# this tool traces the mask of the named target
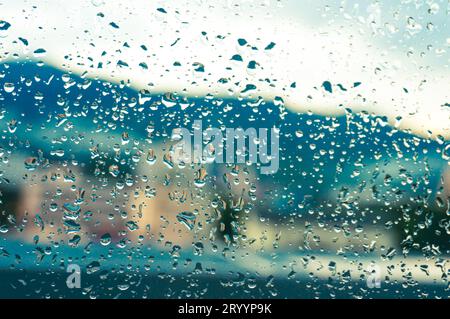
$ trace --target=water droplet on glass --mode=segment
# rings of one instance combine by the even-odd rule
[[[14,83],[4,83],[4,86],[3,86],[6,93],[12,93],[14,91],[15,87]]]
[[[11,27],[11,24],[6,21],[2,20],[0,20],[0,38],[3,38],[7,36],[9,34],[7,33],[8,29]]]
[[[100,241],[100,243],[104,246],[106,246],[110,244],[112,239],[111,235],[109,233],[105,233],[105,234],[101,236]]]
[[[188,230],[192,230],[194,228],[196,217],[194,213],[187,211],[186,211],[179,213],[177,216],[177,220],[185,226]]]
[[[45,56],[47,52],[46,51],[45,49],[41,48],[37,49],[33,52],[33,55],[37,58],[41,58]]]

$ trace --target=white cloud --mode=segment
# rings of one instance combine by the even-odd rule
[[[253,94],[271,98],[281,95],[290,109],[333,115],[343,111],[337,105],[342,104],[355,110],[364,110],[389,117],[392,122],[396,116],[403,116],[401,127],[426,136],[427,130],[450,138],[450,108],[442,105],[450,102],[449,91],[450,75],[447,64],[440,69],[423,67],[409,62],[404,53],[375,43],[364,33],[349,28],[337,28],[334,24],[313,26],[305,23],[293,13],[277,6],[277,2],[258,1],[244,2],[243,7],[227,6],[227,2],[177,1],[137,1],[121,3],[117,1],[89,1],[67,2],[63,6],[56,0],[38,1],[19,0],[1,4],[2,18],[11,24],[7,38],[0,38],[0,57],[9,52],[2,60],[11,60],[14,53],[21,59],[33,56],[32,51],[43,47],[48,53],[42,58],[46,63],[78,73],[114,81],[129,81],[135,89],[149,88],[155,92],[175,91],[195,95],[211,93],[218,95],[238,94],[247,84],[257,85],[257,91]],[[321,88],[322,82],[327,80],[334,84],[341,84],[347,91],[335,87],[332,95]],[[195,62],[203,64],[206,72],[199,74],[192,70]],[[255,70],[247,70],[246,65],[253,60],[259,63]],[[234,54],[242,55],[243,62],[229,61]],[[30,44],[27,48],[17,40],[18,36],[27,39]],[[246,39],[250,47],[237,45],[239,37]],[[229,84],[218,84],[221,77],[230,78]],[[277,44],[269,51],[263,49],[272,41]],[[119,60],[129,67],[118,67]],[[360,86],[352,88],[354,82],[361,82]],[[291,82],[296,82],[296,88],[290,88]],[[142,50],[141,45],[145,45],[148,51]],[[96,67],[103,62],[102,70]],[[141,68],[143,62],[149,69]],[[178,61],[182,66],[173,66]],[[259,50],[251,50],[253,45]],[[111,26],[112,21],[118,28]]]

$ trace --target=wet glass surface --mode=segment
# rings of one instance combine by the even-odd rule
[[[443,1],[248,1],[137,1],[133,4],[96,0],[58,6],[56,1],[0,1],[0,297],[51,298],[381,298],[449,298],[450,190],[449,2]]]

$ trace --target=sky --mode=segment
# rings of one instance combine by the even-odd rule
[[[155,93],[170,92],[195,96],[213,95],[273,99],[283,100],[286,107],[294,111],[330,115],[343,114],[345,108],[386,116],[392,124],[397,123],[400,129],[410,130],[417,135],[450,138],[450,53],[449,1],[406,1],[240,0],[202,0],[142,1],[85,0],[64,2],[53,0],[0,0],[0,39],[0,63],[18,60],[36,60],[87,77],[125,83],[138,90],[145,89]],[[327,90],[321,85],[326,81],[332,86]]]

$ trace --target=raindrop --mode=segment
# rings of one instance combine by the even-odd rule
[[[100,241],[100,243],[104,246],[106,246],[110,244],[111,242],[112,237],[111,236],[109,233],[105,233],[105,234],[101,236]]]
[[[187,211],[186,211],[179,213],[177,216],[177,220],[185,226],[188,230],[192,230],[194,228],[196,217],[194,213]]]
[[[135,231],[135,230],[139,229],[139,227],[137,223],[133,221],[128,221],[126,224],[127,228],[131,231]]]
[[[200,188],[204,186],[206,184],[206,180],[205,182],[207,175],[206,171],[203,167],[196,172],[196,176],[194,180],[194,184],[195,186]]]
[[[3,38],[7,36],[7,32],[8,30],[11,26],[11,24],[6,21],[2,20],[0,20],[0,38]]]
[[[6,93],[12,93],[14,91],[15,87],[14,83],[4,83],[4,86],[3,86]]]
[[[114,177],[118,177],[120,173],[119,166],[114,164],[109,167],[109,173]]]
[[[31,171],[35,170],[38,165],[38,158],[34,157],[28,157],[24,162],[25,168],[30,171]]]
[[[153,149],[150,149],[147,154],[146,161],[147,163],[151,165],[155,164],[156,160],[156,156]]]
[[[37,49],[33,52],[33,53],[36,58],[40,58],[45,56],[47,52],[46,51],[45,49],[41,48]]]
[[[444,160],[450,161],[450,143],[448,144],[444,147],[444,148],[442,152],[442,156]]]

